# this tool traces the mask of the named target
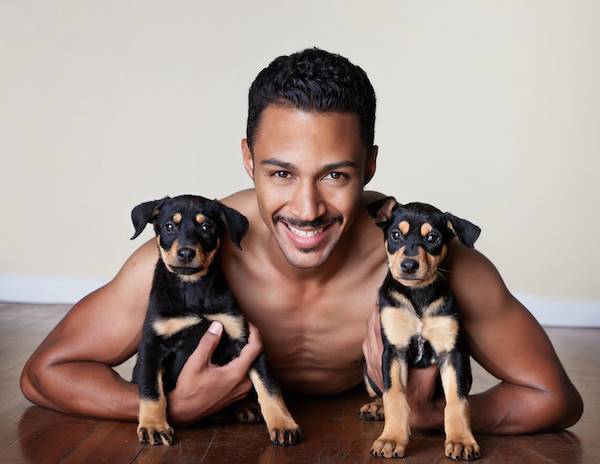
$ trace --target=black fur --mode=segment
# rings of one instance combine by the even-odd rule
[[[174,389],[183,366],[212,322],[206,318],[212,315],[231,315],[241,318],[237,303],[226,282],[217,256],[206,267],[196,266],[193,261],[177,262],[177,253],[171,253],[171,263],[165,263],[162,254],[156,265],[137,361],[133,373],[133,382],[139,384],[140,398],[155,400],[159,398],[157,379],[158,372],[163,368],[163,385],[165,394]],[[131,218],[135,228],[134,238],[140,234],[148,223],[153,224],[162,252],[166,253],[174,246],[191,249],[209,255],[218,248],[227,234],[235,245],[241,248],[241,242],[248,229],[248,221],[243,215],[215,200],[211,200],[198,196],[186,195],[146,202],[134,207]],[[243,319],[243,335],[238,339],[231,339],[225,330],[212,359],[213,364],[223,365],[238,355],[248,340],[248,323]],[[200,322],[167,337],[158,334],[153,325],[157,320],[194,316],[201,318]],[[279,392],[279,386],[275,379],[269,374],[265,357],[262,353],[252,365],[270,392]],[[196,219],[197,214],[202,214],[205,218],[201,225]],[[197,281],[188,280],[199,272],[203,274]],[[178,212],[183,218],[176,223],[173,218]]]
[[[448,247],[454,235],[465,245],[472,247],[480,233],[480,228],[470,222],[423,203],[399,204],[391,197],[387,197],[370,204],[366,207],[370,215],[382,230],[387,244],[387,252],[392,255],[404,247],[404,257],[409,258],[418,257],[420,247],[431,256],[439,256],[443,249]],[[384,347],[382,369],[385,390],[390,387],[390,366],[393,359],[404,359],[411,368],[423,368],[435,363],[449,362],[457,371],[458,379],[458,395],[462,398],[467,397],[472,381],[469,356],[463,330],[459,328],[456,342],[453,349],[446,353],[436,353],[429,342],[420,336],[413,336],[408,346],[403,349],[398,349],[388,341],[382,326],[381,333]],[[447,280],[439,266],[433,278],[425,280],[423,285],[410,279],[408,274],[404,283],[394,277],[390,270],[379,290],[379,310],[396,305],[390,293],[397,292],[404,296],[411,302],[416,314],[420,319],[425,308],[441,297],[445,302],[437,314],[441,316],[449,316],[459,320],[459,311]],[[428,222],[433,228],[433,233],[439,237],[439,241],[428,242],[420,233],[420,226]],[[399,224],[403,221],[409,222],[410,228],[407,235],[399,234]],[[374,382],[367,376],[368,383],[378,395],[383,394],[375,386]]]

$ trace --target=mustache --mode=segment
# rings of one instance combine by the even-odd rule
[[[307,227],[314,228],[318,228],[332,224],[336,222],[342,223],[343,217],[340,215],[328,218],[329,217],[319,217],[314,220],[310,221],[300,220],[296,218],[282,216],[280,215],[275,215],[273,218],[274,225],[278,222],[283,222],[295,227],[300,228]]]

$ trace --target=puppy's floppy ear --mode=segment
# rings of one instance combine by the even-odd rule
[[[482,230],[476,225],[464,219],[455,216],[447,212],[444,214],[447,219],[447,225],[450,230],[455,233],[455,234],[462,243],[468,247],[473,248],[475,242],[478,238]]]
[[[131,217],[135,230],[135,232],[131,239],[132,240],[139,236],[148,223],[152,222],[159,212],[161,205],[170,197],[165,197],[162,199],[145,202],[140,204],[133,209],[131,213]]]
[[[387,221],[391,218],[393,210],[399,205],[394,197],[386,197],[379,200],[374,201],[366,206],[368,212],[372,219],[374,223],[380,227],[383,227]]]
[[[249,227],[249,223],[246,217],[236,210],[225,205],[217,200],[214,200],[219,209],[221,218],[225,224],[231,241],[241,250],[241,242]]]

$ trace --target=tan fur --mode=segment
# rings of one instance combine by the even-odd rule
[[[441,368],[441,377],[446,400],[446,406],[444,412],[444,425],[446,437],[445,444],[445,455],[456,459],[465,458],[468,454],[479,453],[480,449],[472,433],[470,426],[469,406],[467,400],[458,396],[457,375],[455,368],[446,362]]]
[[[424,338],[430,342],[433,349],[436,353],[450,352],[454,348],[458,331],[458,323],[455,318],[448,316],[432,316],[423,318],[423,326],[421,334]]]
[[[387,458],[404,456],[406,446],[408,442],[410,434],[410,429],[408,423],[410,408],[407,401],[405,391],[408,370],[405,362],[395,359],[391,364],[390,369],[391,387],[383,395],[383,405],[385,413],[385,423],[383,431],[377,440],[373,443],[372,450],[373,453],[380,454]]]
[[[197,316],[188,316],[184,317],[177,317],[166,319],[160,319],[153,322],[152,326],[156,334],[164,338],[167,338],[184,329],[197,324],[201,321],[201,318]]]
[[[426,237],[433,229],[433,227],[428,223],[424,223],[421,225],[420,232],[422,237]]]
[[[393,307],[384,307],[381,311],[380,315],[381,321],[381,325],[386,336],[390,343],[399,348],[405,347],[409,344],[411,337],[418,333],[421,323],[414,310],[401,309]]]
[[[215,249],[205,256],[203,250],[200,246],[196,247],[197,257],[201,253],[203,257],[202,263],[201,265],[202,269],[198,272],[194,274],[188,275],[178,275],[178,278],[184,282],[196,282],[207,274],[210,266],[215,258],[220,246],[220,240],[217,240],[217,245]]]
[[[146,432],[151,443],[154,443],[153,432],[168,432],[172,437],[173,431],[167,421],[167,403],[163,388],[162,375],[162,370],[157,374],[157,385],[159,393],[158,400],[140,399],[138,418],[138,425],[137,429],[138,439],[142,440],[144,431]],[[161,441],[166,445],[170,444],[161,436]]]
[[[232,339],[237,340],[243,338],[247,335],[244,329],[244,322],[243,318],[239,314],[238,316],[227,314],[212,314],[210,315],[205,315],[206,319],[213,321],[218,320],[223,326],[225,331]]]
[[[405,221],[401,221],[398,226],[399,229],[402,234],[402,235],[406,236],[408,233],[410,229],[410,225],[409,222]]]
[[[180,212],[178,212],[173,215],[172,219],[175,224],[179,224],[181,221],[183,216],[182,215]]]
[[[195,219],[198,224],[200,224],[206,220],[206,218],[202,213],[198,213],[195,218]]]
[[[249,372],[249,376],[256,392],[262,415],[267,426],[271,440],[275,439],[278,435],[283,440],[283,432],[286,430],[294,431],[300,429],[289,412],[285,403],[280,394],[273,394],[268,391],[256,370],[252,368]]]
[[[447,300],[443,297],[439,297],[441,298],[436,299],[425,308],[424,309],[422,313],[424,317],[427,316],[432,316],[438,313],[444,306]]]

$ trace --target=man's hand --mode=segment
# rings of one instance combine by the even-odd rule
[[[176,422],[182,423],[190,422],[217,412],[232,403],[243,399],[253,386],[247,374],[254,361],[262,350],[262,343],[258,331],[253,325],[249,323],[249,342],[241,351],[239,356],[226,365],[222,366],[217,366],[211,363],[211,357],[220,340],[223,328],[220,322],[214,321],[199,342],[196,349],[189,358],[182,369],[177,381],[176,388],[168,394],[168,402],[169,416]]]
[[[407,400],[411,409],[409,421],[411,427],[420,428],[430,428],[430,417],[435,414],[436,409],[433,398],[435,387],[435,382],[438,375],[438,369],[435,365],[430,367],[417,369],[409,369],[406,391]],[[367,335],[362,346],[367,366],[367,374],[383,393],[382,360],[383,346],[378,304],[369,317],[367,325]]]

